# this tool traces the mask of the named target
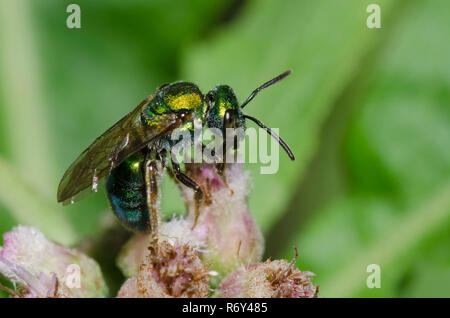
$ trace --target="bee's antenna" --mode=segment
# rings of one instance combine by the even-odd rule
[[[271,80],[265,83],[253,91],[243,104],[242,103],[241,108],[244,108],[260,91],[283,79],[289,75],[290,73],[291,75],[291,70],[288,70],[283,73],[279,75]]]
[[[286,152],[292,161],[295,161],[295,157],[293,153],[289,147],[283,140],[283,139],[257,119],[251,116],[245,115],[244,113],[243,117],[252,121],[265,130],[271,136],[275,139],[276,139]]]

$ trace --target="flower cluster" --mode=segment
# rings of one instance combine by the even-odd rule
[[[209,293],[209,288],[208,279],[210,275],[207,267],[200,259],[195,251],[189,245],[172,245],[164,241],[157,249],[150,248],[144,262],[141,264],[136,276],[128,279],[119,292],[118,297],[178,297],[207,297]]]
[[[186,173],[201,186],[205,195],[197,222],[195,222],[195,202],[193,190],[180,185],[180,190],[186,204],[187,211],[186,216],[159,223],[158,242],[152,242],[150,235],[136,234],[124,245],[117,259],[117,264],[126,278],[116,297],[285,297],[302,298],[317,297],[318,290],[311,280],[313,273],[301,271],[295,267],[295,261],[278,260],[261,262],[264,246],[262,233],[248,209],[247,200],[249,193],[249,173],[239,164],[227,164],[221,176],[214,165],[201,164],[186,164]],[[0,249],[0,272],[17,286],[14,295],[29,297],[104,297],[108,293],[97,262],[80,252],[61,246],[46,239],[43,234],[33,228],[20,226],[4,235],[4,247]],[[77,286],[73,286],[74,275],[79,273]]]
[[[233,272],[224,279],[215,293],[215,297],[234,298],[310,298],[318,296],[318,288],[313,285],[309,277],[315,275],[309,271],[302,272],[293,266],[293,263],[289,263],[284,260],[268,261],[241,268]]]

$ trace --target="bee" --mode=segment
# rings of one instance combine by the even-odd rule
[[[166,168],[175,180],[193,190],[196,204],[194,226],[197,221],[200,206],[204,197],[203,189],[192,179],[183,172],[178,162],[172,158],[169,150],[177,141],[171,139],[171,133],[177,129],[184,129],[194,136],[194,120],[198,121],[210,128],[217,128],[225,132],[226,128],[246,128],[246,119],[251,120],[266,131],[279,142],[291,159],[295,160],[293,153],[281,138],[258,120],[243,113],[243,108],[262,90],[288,76],[291,71],[287,71],[256,88],[240,106],[232,88],[226,85],[218,85],[204,96],[195,84],[188,82],[177,82],[160,86],[156,92],[145,99],[133,110],[121,119],[93,142],[70,166],[61,179],[57,193],[57,202],[72,203],[81,198],[83,193],[97,191],[100,180],[106,179],[106,194],[114,213],[124,226],[133,231],[140,232],[151,232],[155,243],[158,239],[158,193],[163,172]],[[216,163],[217,168],[223,175],[224,163]]]

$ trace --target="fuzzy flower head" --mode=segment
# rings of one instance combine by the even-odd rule
[[[216,297],[235,298],[310,298],[317,297],[318,292],[318,288],[312,284],[310,277],[315,275],[307,271],[301,271],[295,267],[295,260],[291,262],[284,260],[277,260],[273,261],[267,260],[268,261],[241,268],[228,275],[221,283],[215,294]]]
[[[206,239],[205,234],[207,231],[204,226],[198,226],[194,229],[192,229],[192,223],[182,218],[175,218],[168,222],[162,222],[159,226],[159,238],[160,242],[166,242],[172,245],[185,245],[190,247],[195,251],[201,251],[205,246]],[[152,239],[150,235],[146,234],[137,234],[130,239],[123,247],[117,259],[117,264],[124,276],[129,277],[136,276],[141,265],[145,260],[148,255],[148,249],[152,244]]]
[[[36,228],[23,226],[18,226],[11,231],[3,235],[4,246],[0,248],[0,273],[18,287],[21,296],[28,297],[101,297],[106,295],[107,291],[100,269],[96,262],[77,250],[64,247],[49,240]]]
[[[137,297],[141,298],[156,297],[207,297],[209,293],[209,285],[208,281],[210,274],[207,267],[200,259],[195,251],[188,245],[173,245],[167,242],[161,242],[156,250],[151,246],[148,250],[148,254],[145,262],[141,265],[137,275],[127,280],[119,292],[118,297]]]

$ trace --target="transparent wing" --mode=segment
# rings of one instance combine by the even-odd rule
[[[132,111],[121,119],[93,142],[71,165],[65,173],[58,187],[57,198],[58,202],[73,202],[78,199],[77,195],[84,190],[90,188],[95,191],[99,181],[109,173],[129,156],[141,149],[168,132],[178,127],[183,121],[177,113],[172,113],[160,115],[153,126],[143,126],[140,120],[140,115],[144,108],[152,99],[155,95],[151,95],[144,100]]]

